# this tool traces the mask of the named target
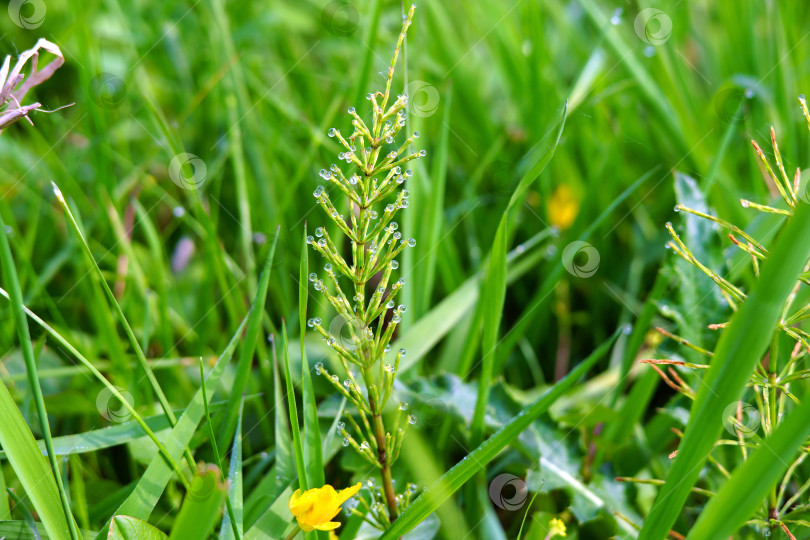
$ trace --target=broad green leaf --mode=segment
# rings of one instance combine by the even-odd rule
[[[674,462],[641,531],[640,538],[644,540],[655,540],[665,537],[675,521],[699,475],[700,470],[722,429],[722,412],[729,404],[738,400],[755,366],[768,346],[780,315],[783,304],[810,254],[810,236],[806,233],[810,226],[810,205],[801,202],[778,236],[767,260],[762,264],[760,276],[747,299],[732,317],[730,324],[722,333],[707,373],[693,403],[688,424]]]
[[[123,515],[116,515],[112,520],[108,531],[107,540],[166,540],[169,538],[162,531],[145,521]]]
[[[763,440],[759,448],[744,461],[723,484],[720,490],[711,498],[687,536],[688,539],[727,538],[740,528],[746,520],[750,519],[768,496],[769,491],[778,484],[789,464],[796,458],[797,451],[810,433],[810,399],[806,399],[791,412],[780,424],[771,436]]]
[[[202,539],[209,538],[219,520],[227,492],[227,485],[222,480],[220,469],[216,465],[206,466],[201,465],[191,482],[191,488],[185,497],[179,513],[173,525],[170,536],[170,540]]]
[[[589,369],[607,353],[619,333],[615,333],[610,339],[601,345],[567,375],[547,390],[533,403],[525,408],[503,427],[473,450],[464,458],[446,473],[433,485],[424,490],[417,498],[397,519],[381,538],[386,539],[397,538],[412,529],[431,514],[469,480],[477,472],[481,470],[535,420],[549,409],[552,404],[587,373]]]

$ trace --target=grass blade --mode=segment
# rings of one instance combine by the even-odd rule
[[[109,301],[112,305],[125,331],[141,367],[144,371],[150,384],[160,403],[161,407],[173,426],[178,422],[162,389],[159,384],[131,327],[124,314],[122,309],[96,261],[88,244],[67,202],[58,186],[52,181],[54,194],[68,217],[68,221],[78,238],[83,252],[87,258],[96,274]],[[186,456],[190,466],[194,466],[193,458],[187,451]]]
[[[697,521],[688,534],[687,539],[712,538],[727,538],[738,529],[751,517],[767,498],[769,490],[780,481],[784,472],[795,457],[796,451],[810,433],[810,422],[806,421],[810,414],[810,399],[805,399],[779,426],[772,436],[762,441],[761,446],[739,467],[711,499],[699,516]]]
[[[552,404],[579,380],[598,361],[607,353],[618,335],[617,331],[613,336],[601,345],[587,358],[578,365],[566,376],[547,390],[533,403],[525,408],[497,432],[473,450],[463,459],[447,472],[432,486],[428,488],[405,510],[382,536],[383,540],[397,538],[409,531],[425,519],[459,489],[477,472],[496,456],[536,419],[550,408]]]
[[[564,105],[555,140],[551,145],[542,152],[535,163],[520,180],[511,197],[497,229],[485,277],[482,283],[482,299],[484,303],[482,357],[482,363],[477,400],[471,426],[471,442],[473,446],[479,445],[483,437],[485,411],[489,401],[490,387],[498,343],[498,337],[505,299],[507,268],[507,254],[509,211],[533,181],[541,174],[552,158],[559,143],[565,125],[568,103]]]
[[[172,477],[172,470],[160,456],[155,456],[143,474],[132,492],[119,507],[116,513],[143,519],[148,518]],[[172,458],[179,459],[189,444],[204,414],[204,408],[202,396],[202,389],[198,389],[182,416],[167,438],[166,448]],[[209,373],[206,379],[208,399],[212,397],[215,389],[240,340],[247,321],[247,317],[240,325],[225,349]],[[103,531],[96,540],[102,540]]]
[[[305,350],[306,322],[306,315],[308,296],[308,247],[306,243],[306,228],[305,226],[302,241],[302,254],[300,263],[299,284],[299,312],[301,367],[302,371],[302,398],[304,433],[304,456],[307,475],[307,482],[309,486],[322,486],[325,482],[323,466],[322,443],[316,403],[309,366]]]
[[[226,484],[222,482],[221,468],[201,464],[191,483],[191,490],[187,493],[177,518],[173,525],[170,538],[174,540],[199,539],[209,538],[219,518],[222,504],[227,494]]]
[[[35,359],[26,316],[23,307],[22,292],[10,246],[5,225],[0,218],[0,262],[3,279],[6,283],[10,293],[11,306],[14,313],[14,322],[25,362],[30,392],[33,396],[41,429],[47,450],[47,455],[61,504],[57,505],[65,515],[63,523],[56,522],[45,523],[47,529],[67,524],[70,537],[74,540],[79,540],[79,534],[70,509],[69,498],[63,483],[53,446],[50,427],[42,391],[37,373],[37,365]],[[4,447],[9,443],[13,445],[14,441],[0,440]],[[43,509],[37,506],[37,512]],[[30,485],[26,488],[35,487]]]
[[[12,468],[40,517],[45,528],[55,539],[69,537],[69,529],[56,483],[47,461],[40,452],[33,435],[4,384],[0,383],[0,416],[3,420],[0,424],[0,444],[5,450]]]
[[[284,363],[289,418],[292,435],[292,439],[294,454],[294,459],[299,481],[299,488],[306,492],[308,486],[304,455],[299,424],[298,415],[290,366],[286,322],[282,319],[282,356]]]
[[[788,295],[810,254],[810,235],[805,234],[810,226],[810,205],[799,203],[793,216],[783,228],[768,258],[762,265],[760,277],[748,298],[740,307],[721,336],[709,369],[694,401],[684,436],[680,444],[678,453],[640,534],[640,540],[660,539],[668,534],[697,478],[701,468],[722,429],[722,412],[726,406],[739,398],[752,371],[769,344],[785,299]]]
[[[228,474],[229,486],[226,502],[230,507],[227,514],[223,520],[220,536],[221,540],[241,539],[243,532],[243,476],[242,431],[244,399],[239,411],[236,431],[232,447]]]
[[[152,525],[145,521],[122,515],[119,515],[114,517],[110,525],[108,533],[107,540],[167,540],[168,538],[164,533]]]
[[[229,401],[225,413],[225,419],[221,426],[218,439],[225,445],[233,438],[237,418],[243,395],[247,387],[253,357],[262,325],[273,260],[280,231],[280,227],[278,227],[272,244],[266,257],[259,284],[250,313],[244,341],[240,349],[240,353],[233,384],[229,392]]]

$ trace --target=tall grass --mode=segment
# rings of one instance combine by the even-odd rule
[[[0,370],[2,421],[18,430],[11,443],[0,436],[0,502],[0,538],[61,537],[54,524],[75,520],[78,534],[88,539],[131,527],[188,531],[185,504],[216,504],[217,536],[278,537],[292,529],[286,501],[305,476],[340,486],[366,479],[371,466],[341,450],[336,418],[346,406],[310,368],[334,354],[317,336],[303,335],[300,306],[302,241],[318,214],[310,195],[317,173],[338,149],[326,133],[344,111],[383,84],[401,22],[401,4],[378,0],[259,3],[211,1],[151,4],[111,2],[29,2],[16,17],[0,13],[0,50],[16,54],[45,37],[60,46],[67,63],[30,95],[47,111],[76,102],[55,114],[34,113],[0,135],[0,213],[10,248],[4,258]],[[728,313],[719,296],[665,251],[668,220],[681,232],[691,224],[675,212],[675,170],[697,179],[692,197],[770,246],[777,216],[754,217],[739,206],[739,198],[772,203],[776,197],[747,141],[766,140],[773,122],[788,171],[805,165],[810,148],[795,96],[810,87],[805,63],[810,50],[803,3],[663,3],[650,27],[635,25],[644,7],[597,0],[465,3],[423,2],[404,51],[410,126],[432,152],[415,169],[402,229],[420,241],[401,261],[406,311],[391,348],[405,347],[397,390],[419,421],[403,447],[394,485],[453,486],[440,498],[427,497],[395,533],[415,526],[427,538],[512,538],[526,517],[523,538],[545,538],[551,517],[564,519],[571,537],[635,536],[653,507],[658,486],[616,483],[614,476],[662,479],[682,466],[670,460],[691,405],[631,360],[685,352],[647,333],[660,325],[712,351],[718,335],[705,327]],[[748,292],[756,280],[749,258],[722,250],[724,235],[709,226],[690,229],[690,247],[704,252],[711,267]],[[682,488],[685,505],[655,529],[686,534],[706,504],[706,495]],[[373,534],[358,516],[342,517],[341,538]],[[721,448],[711,455],[734,480],[740,459]],[[587,380],[561,379],[587,357],[593,365]],[[330,308],[309,298],[307,316],[332,321]],[[724,479],[702,475],[698,489],[721,495]],[[492,439],[502,444],[477,467],[470,465]],[[313,471],[296,468],[319,453],[324,466]],[[223,474],[235,524],[220,522],[226,511]],[[39,442],[50,458],[22,460]],[[224,471],[198,470],[195,462],[217,463],[219,453]],[[734,332],[746,336],[760,319],[753,317]],[[205,399],[200,388],[199,357],[206,368]],[[735,534],[744,539],[758,534],[751,526]],[[216,486],[193,498],[195,484]],[[51,181],[60,187],[64,205],[54,196]],[[30,486],[43,479],[43,495]],[[435,484],[447,472],[452,484]]]

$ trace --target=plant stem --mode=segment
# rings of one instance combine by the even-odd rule
[[[370,391],[369,399],[369,403],[372,414],[372,427],[377,445],[377,457],[378,461],[381,466],[381,475],[384,493],[388,510],[389,519],[392,523],[398,515],[396,496],[393,486],[390,467],[388,460],[386,444],[385,429],[380,408],[376,397],[372,396]],[[373,373],[369,367],[364,367],[363,374],[367,388],[371,388],[373,384]]]

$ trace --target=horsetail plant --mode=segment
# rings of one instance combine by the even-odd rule
[[[781,314],[774,330],[768,354],[757,364],[746,385],[752,391],[755,407],[738,400],[730,403],[723,412],[723,424],[732,438],[716,441],[715,446],[738,446],[742,461],[748,461],[759,448],[769,449],[770,438],[785,421],[789,408],[801,404],[797,394],[791,387],[810,376],[810,370],[800,365],[810,352],[810,334],[798,325],[810,317],[810,305],[798,294],[801,284],[810,284],[810,261],[806,261],[802,272],[779,310]],[[768,536],[778,530],[795,539],[791,529],[810,526],[805,517],[810,509],[810,504],[800,502],[810,489],[810,478],[802,479],[800,466],[807,456],[807,440],[787,468],[779,482],[771,485],[765,498],[753,514],[744,518],[747,525],[757,527]],[[772,127],[770,131],[775,168],[756,141],[751,141],[765,175],[784,201],[784,209],[740,199],[742,208],[791,217],[802,202],[807,202],[808,186],[801,187],[801,171],[798,167],[791,179],[787,173],[777,143],[775,132]],[[651,364],[667,385],[691,400],[696,400],[697,391],[689,381],[689,377],[682,377],[675,368],[694,370],[707,370],[714,353],[659,328],[660,333],[706,358],[706,362],[701,364],[672,359],[647,359],[640,362]],[[714,215],[678,204],[675,209],[710,221],[727,230],[730,242],[750,257],[755,278],[760,279],[760,267],[769,255],[769,249],[739,227]],[[745,291],[701,262],[668,222],[667,228],[671,238],[667,247],[704,273],[716,284],[733,312],[749,297]],[[708,459],[721,475],[730,480],[732,474],[710,454]],[[705,533],[711,519],[702,515],[692,532]],[[723,493],[694,488],[696,492],[721,502]],[[810,129],[810,115],[805,98],[802,94],[798,101]],[[663,481],[620,477],[622,481],[663,483]],[[721,321],[708,326],[714,330],[725,328],[729,323]],[[718,533],[714,537],[729,536]]]
[[[400,133],[406,125],[407,94],[399,95],[389,104],[395,67],[415,10],[414,4],[405,16],[388,72],[384,92],[369,93],[366,97],[372,105],[370,126],[361,118],[354,106],[347,109],[352,121],[352,134],[346,137],[336,128],[329,129],[328,136],[337,139],[345,150],[338,155],[339,160],[348,164],[348,171],[335,164],[320,171],[320,176],[344,195],[348,219],[338,209],[327,188],[319,185],[313,193],[317,202],[351,244],[351,257],[348,261],[342,254],[342,243],[321,226],[305,241],[326,259],[326,282],[313,272],[308,278],[337,312],[339,327],[333,322],[327,330],[318,317],[306,321],[336,352],[346,376],[342,382],[337,374],[331,373],[319,362],[315,367],[356,410],[357,420],[351,413],[346,416],[349,426],[341,422],[337,428],[345,446],[349,446],[381,472],[381,491],[370,482],[371,502],[368,506],[369,523],[384,530],[408,504],[416,488],[410,484],[402,495],[395,492],[391,468],[397,460],[407,427],[417,419],[407,413],[407,403],[399,403],[389,424],[382,416],[391,397],[400,362],[406,351],[400,348],[389,363],[385,362],[392,338],[406,306],[394,302],[405,281],[404,277],[393,280],[398,266],[397,258],[406,248],[415,246],[415,238],[405,239],[394,219],[398,212],[408,207],[408,191],[400,186],[414,173],[405,164],[426,155],[426,150],[413,151],[412,146],[420,133],[402,137]],[[351,300],[343,288],[349,287]]]

